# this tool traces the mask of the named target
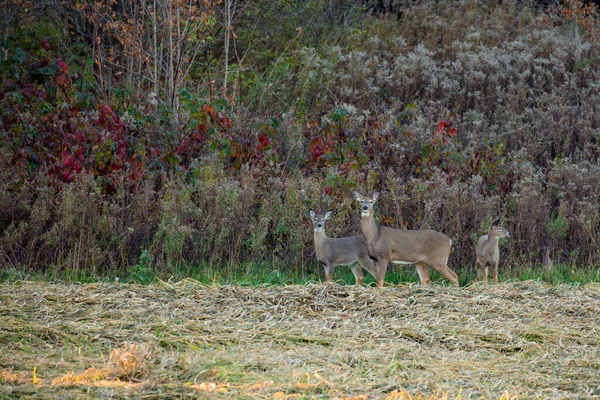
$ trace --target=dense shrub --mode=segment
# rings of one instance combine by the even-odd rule
[[[599,143],[600,64],[596,18],[591,7],[575,2],[541,10],[521,2],[483,3],[464,1],[450,4],[430,2],[401,6],[391,15],[371,15],[353,2],[315,2],[316,26],[288,32],[264,48],[254,47],[259,34],[250,22],[268,2],[257,2],[240,15],[239,46],[245,46],[249,59],[227,60],[237,89],[217,95],[191,79],[177,97],[176,112],[163,101],[135,104],[126,109],[110,95],[103,97],[86,60],[85,50],[78,47],[56,50],[50,46],[60,38],[7,45],[0,87],[0,262],[15,269],[117,274],[140,264],[166,274],[211,264],[225,275],[241,264],[256,263],[303,272],[315,265],[308,209],[336,211],[326,230],[331,237],[359,233],[360,214],[351,196],[352,190],[383,192],[376,212],[382,224],[401,229],[438,229],[453,238],[452,268],[472,268],[476,238],[485,232],[492,218],[499,215],[513,237],[503,244],[503,257],[513,269],[540,263],[563,262],[580,267],[597,266],[600,248]],[[216,61],[205,69],[216,82],[222,77],[220,43],[213,43],[208,53]],[[277,15],[290,27],[307,15]],[[339,23],[326,35],[326,22],[332,19]],[[335,10],[344,10],[347,18],[341,23]],[[258,67],[251,71],[243,69],[254,61]],[[273,9],[260,18],[275,18]],[[201,79],[207,75],[191,73],[190,78]],[[267,29],[276,33],[285,28],[278,26]]]

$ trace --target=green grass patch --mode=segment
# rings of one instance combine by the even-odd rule
[[[150,284],[158,280],[169,281],[190,278],[205,284],[238,284],[242,286],[302,284],[324,282],[324,272],[322,267],[313,264],[303,271],[296,269],[288,269],[270,264],[250,263],[233,267],[220,267],[212,265],[181,265],[171,269],[172,273],[161,273],[149,264],[140,263],[129,268],[122,274],[95,275],[87,270],[57,272],[51,269],[41,272],[27,273],[11,268],[0,271],[0,282],[13,283],[26,280],[30,281],[78,283],[110,282],[117,281],[127,283]],[[551,269],[540,266],[513,266],[510,273],[502,265],[499,274],[499,281],[517,281],[536,280],[554,285],[563,284],[583,284],[600,281],[600,269],[593,267],[577,267],[565,264],[556,264]],[[386,285],[397,285],[411,283],[419,283],[419,278],[414,266],[402,266],[390,265],[385,278]],[[340,285],[355,285],[355,279],[349,267],[341,266],[335,269],[333,280]],[[467,286],[475,281],[475,272],[472,267],[454,269],[458,276],[460,286]],[[433,284],[450,285],[447,279],[431,268],[429,274]],[[376,282],[373,276],[364,270],[364,285],[376,286]],[[488,280],[491,284],[491,275]]]
[[[519,281],[532,280],[537,280],[554,285],[561,284],[584,284],[594,282],[600,282],[600,269],[596,267],[577,267],[565,264],[556,264],[549,268],[545,268],[541,266],[527,267],[523,267],[518,269],[511,278]]]

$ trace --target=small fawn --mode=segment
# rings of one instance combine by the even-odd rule
[[[479,238],[476,248],[476,264],[477,274],[476,281],[488,281],[488,271],[491,266],[492,269],[492,278],[494,283],[498,283],[499,250],[499,239],[503,237],[510,237],[509,231],[504,228],[498,226],[501,217],[497,217],[492,222],[487,235],[484,235]]]

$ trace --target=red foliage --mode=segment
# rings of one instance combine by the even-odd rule
[[[449,139],[453,138],[456,135],[457,131],[455,127],[453,127],[455,116],[453,113],[449,117],[439,122],[437,126],[437,129],[434,134],[433,141],[433,145],[446,145],[449,143]]]
[[[50,46],[49,42],[45,39],[42,39],[40,43],[40,45],[44,50],[48,51],[50,50]]]
[[[308,141],[307,147],[309,159],[308,168],[313,169],[325,166],[337,166],[340,173],[344,174],[363,165],[366,161],[364,139],[362,144],[355,138],[351,138],[349,133],[345,127],[345,113],[338,110],[332,114],[333,122],[319,126],[318,121],[314,120],[308,122],[303,134]]]
[[[68,67],[65,61],[61,58],[57,58],[56,61],[56,62],[63,74],[68,74]]]
[[[30,73],[17,83],[10,81],[5,82],[0,93],[3,108],[14,110],[9,114],[2,114],[0,123],[12,134],[3,138],[7,142],[10,155],[9,162],[18,179],[13,183],[17,189],[23,181],[33,179],[40,173],[49,175],[59,189],[62,184],[73,182],[77,174],[84,170],[91,172],[96,176],[105,177],[105,187],[108,191],[112,190],[115,173],[128,172],[131,180],[136,181],[141,178],[141,168],[139,158],[127,147],[127,129],[116,113],[107,105],[100,105],[97,109],[97,117],[92,117],[90,111],[73,104],[67,107],[57,105],[55,95],[49,95],[48,90],[53,90],[53,83],[67,91],[70,89],[69,70],[66,62],[59,58],[54,60],[48,56],[27,66]],[[45,51],[50,51],[50,44],[43,39],[40,44]],[[10,96],[10,92],[17,92],[22,96]],[[42,73],[41,68],[46,68]]]
[[[258,140],[259,142],[256,146],[256,150],[263,150],[270,146],[271,145],[271,141],[267,135],[266,133],[263,133],[258,136]]]
[[[265,124],[257,135],[244,131],[238,131],[232,130],[233,123],[229,117],[223,112],[218,111],[215,107],[209,104],[195,105],[193,98],[190,102],[192,108],[196,110],[192,115],[194,122],[198,128],[188,133],[178,142],[175,151],[163,156],[163,160],[173,167],[187,169],[192,161],[208,151],[218,151],[219,155],[224,159],[232,170],[238,170],[244,165],[248,165],[252,168],[261,168],[269,164],[276,164],[279,159],[279,152],[274,146],[273,136],[276,132],[271,125]]]

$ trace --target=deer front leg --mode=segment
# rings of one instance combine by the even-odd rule
[[[476,273],[475,282],[479,282],[483,281],[483,278],[485,266],[479,259],[477,259],[476,264]]]
[[[381,259],[377,261],[376,270],[376,274],[377,286],[379,287],[383,287],[385,275],[386,275],[389,260],[385,259]]]
[[[497,284],[498,282],[498,262],[495,262],[492,268],[492,276],[493,282]]]
[[[364,269],[367,271],[376,279],[376,268],[374,263],[372,259],[371,259],[367,257],[359,259],[359,263],[362,267]]]
[[[363,274],[360,266],[356,264],[355,264],[350,267],[355,278],[356,286],[361,286],[364,280],[364,276]]]
[[[488,281],[488,275],[489,267],[487,263],[485,263],[483,264],[482,273],[482,280],[487,283]]]
[[[325,278],[327,283],[331,283],[334,271],[334,265],[330,264],[326,264],[324,265],[325,271]]]

